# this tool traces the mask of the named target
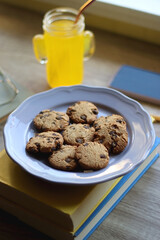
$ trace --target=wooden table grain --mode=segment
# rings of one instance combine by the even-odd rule
[[[160,236],[160,157],[147,172],[117,206],[90,237],[89,240],[136,240],[159,240]],[[32,37],[38,33],[42,33],[41,26],[42,18],[42,14],[7,5],[0,3],[0,66],[6,70],[10,75],[14,79],[28,89],[36,93],[48,89],[45,72],[45,67],[36,62],[33,52],[32,45]],[[88,27],[86,27],[94,32],[96,40],[96,51],[94,55],[89,61],[85,63],[84,79],[83,83],[92,86],[107,86],[123,63],[126,64],[160,73],[160,46],[154,45],[111,33]],[[51,239],[28,226],[20,221],[15,217],[1,210],[0,211],[0,240],[28,239],[32,240]],[[150,113],[160,115],[160,107],[154,105],[141,102],[144,108]],[[3,129],[5,122],[0,124],[0,150],[4,149],[3,134]],[[160,123],[154,123],[156,135],[160,137]]]

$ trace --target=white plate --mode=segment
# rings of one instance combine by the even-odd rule
[[[6,152],[13,160],[28,172],[33,175],[52,182],[67,184],[94,184],[110,180],[126,174],[131,171],[141,163],[142,163],[149,153],[155,141],[155,132],[149,115],[138,102],[113,89],[107,88],[83,86],[84,85],[75,85],[77,86],[64,87],[60,87],[36,94],[26,100],[10,115],[4,128],[4,135]],[[76,172],[67,172],[54,169],[49,166],[45,161],[36,159],[26,152],[25,147],[30,137],[34,136],[35,130],[33,126],[33,118],[41,111],[45,109],[53,109],[57,111],[65,112],[70,105],[80,100],[84,100],[93,102],[98,107],[99,111],[98,117],[104,115],[110,115],[114,113],[122,115],[126,119],[129,138],[128,147],[121,153],[111,157],[108,166],[104,169],[88,173]]]

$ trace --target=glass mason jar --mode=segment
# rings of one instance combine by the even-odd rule
[[[38,61],[42,64],[46,64],[47,79],[48,83],[51,88],[61,86],[65,86],[77,84],[81,84],[83,80],[83,60],[88,60],[93,54],[95,49],[94,34],[89,31],[85,31],[85,20],[83,15],[81,14],[79,19],[77,23],[74,22],[79,11],[69,8],[56,8],[46,13],[43,20],[43,34],[38,34],[33,37],[33,46],[35,55]]]

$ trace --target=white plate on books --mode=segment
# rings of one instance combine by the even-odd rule
[[[136,101],[115,90],[109,88],[82,86],[84,85],[75,85],[77,86],[64,87],[60,87],[36,94],[30,97],[26,100],[10,115],[4,128],[4,133],[5,147],[6,151],[11,158],[24,169],[31,174],[38,177],[52,182],[68,184],[75,184],[79,185],[88,184],[94,184],[110,180],[126,174],[134,169],[145,160],[155,141],[155,132],[149,115],[140,104]],[[53,109],[57,111],[65,112],[68,106],[80,100],[84,100],[93,102],[98,107],[99,111],[98,117],[104,115],[104,116],[114,114],[112,113],[120,114],[124,117],[127,123],[127,127],[129,136],[129,140],[128,145],[122,153],[111,157],[108,166],[101,170],[86,173],[80,172],[68,172],[57,170],[52,168],[42,159],[37,159],[28,154],[25,149],[26,144],[30,138],[35,135],[35,130],[33,126],[33,118],[41,111],[45,109]]]

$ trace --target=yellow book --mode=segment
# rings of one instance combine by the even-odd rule
[[[10,159],[4,149],[0,154],[0,207],[5,210],[16,216],[21,220],[40,231],[57,240],[65,239],[66,240],[82,240],[82,239],[86,240],[90,235],[109,214],[134,185],[149,168],[159,156],[157,150],[160,143],[160,138],[156,138],[155,143],[150,153],[144,162],[134,170],[122,177],[107,182],[94,185],[82,186],[65,185],[48,182],[33,176],[24,170]]]
[[[0,195],[14,202],[18,205],[30,210],[34,213],[39,214],[39,216],[44,217],[50,220],[61,227],[69,231],[76,231],[96,208],[100,203],[109,193],[120,180],[120,178],[103,183],[95,185],[80,186],[56,184],[49,182],[47,182],[33,176],[26,172],[19,166],[10,159],[4,149],[0,154]]]

